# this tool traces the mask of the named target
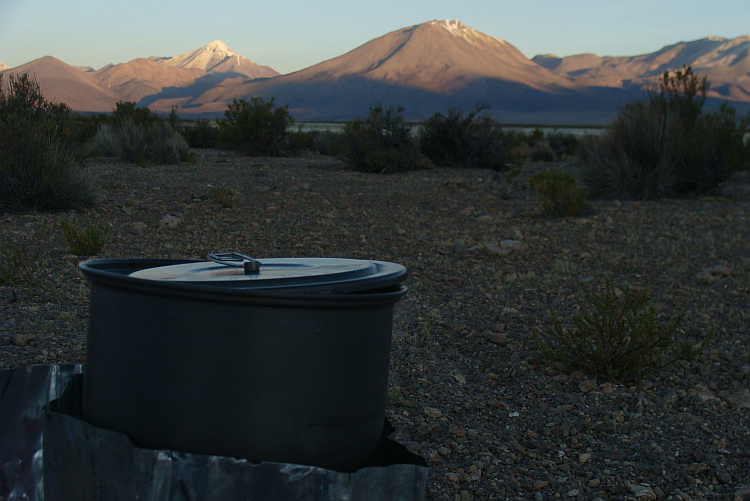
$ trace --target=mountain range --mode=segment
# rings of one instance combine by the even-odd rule
[[[567,124],[604,124],[611,120],[623,104],[640,97],[663,72],[689,65],[698,75],[706,75],[711,83],[711,105],[728,100],[742,111],[750,109],[750,36],[728,39],[713,37],[671,45],[649,54],[625,57],[615,57],[586,54],[564,57],[546,54],[529,59],[507,41],[481,33],[457,21],[432,21],[390,32],[342,55],[286,76],[237,54],[218,40],[194,51],[177,56],[141,58],[95,70],[71,66],[49,55],[12,69],[6,67],[3,73],[27,73],[35,75],[47,100],[67,103],[74,111],[110,112],[118,101],[131,101],[162,113],[176,107],[180,115],[209,118],[220,116],[234,99],[273,98],[278,105],[287,105],[295,118],[302,120],[347,120],[367,114],[368,107],[376,103],[404,106],[406,119],[419,120],[452,107],[468,110],[478,103],[489,105],[489,113],[507,123]]]

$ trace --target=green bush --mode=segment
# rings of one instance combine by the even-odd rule
[[[480,168],[490,168],[494,170],[502,170],[506,169],[504,135],[499,123],[489,117],[479,117],[478,115],[485,107],[478,104],[472,111],[466,114],[455,108],[450,109],[446,115],[436,113],[420,126],[420,150],[436,165],[453,167]]]
[[[237,192],[231,189],[222,187],[209,187],[209,199],[213,202],[225,208],[232,208],[236,206],[237,202]]]
[[[75,126],[70,110],[65,104],[53,104],[45,100],[36,81],[25,74],[20,76],[10,75],[7,89],[0,74],[0,209],[14,211],[34,210],[55,211],[91,207],[95,201],[93,186],[83,173],[82,163],[83,153],[79,142],[72,132]]]
[[[174,130],[169,124],[159,120],[149,124],[139,124],[129,118],[112,123],[102,123],[91,144],[92,148],[102,156],[114,156],[126,161],[141,164],[173,164],[189,160],[190,156],[189,147],[182,135]]]
[[[111,231],[111,225],[107,224],[100,226],[94,225],[90,225],[84,228],[75,227],[71,222],[66,219],[60,220],[63,238],[68,246],[68,252],[77,256],[90,256],[98,254],[103,249],[109,238]]]
[[[354,168],[363,172],[388,173],[426,168],[430,166],[430,160],[419,151],[417,143],[411,134],[411,128],[404,122],[403,115],[404,108],[389,107],[385,109],[380,105],[371,106],[369,116],[364,120],[356,120],[344,126],[344,156],[347,162]]]
[[[288,106],[276,107],[273,98],[267,103],[260,97],[252,97],[250,102],[235,99],[228,107],[224,114],[225,118],[218,121],[219,129],[219,144],[226,148],[253,156],[281,156],[288,151],[288,136],[287,129],[294,122],[288,111]]]
[[[652,299],[649,289],[631,289],[627,287],[621,292],[615,288],[612,276],[605,280],[604,292],[600,293],[591,292],[586,303],[579,300],[580,312],[573,316],[573,329],[565,328],[557,318],[547,340],[537,337],[540,350],[552,364],[565,371],[581,370],[592,376],[606,380],[638,381],[654,370],[665,366],[681,357],[695,359],[709,340],[710,336],[697,345],[685,340],[675,345],[675,336],[683,319],[682,313],[672,322],[663,324],[658,320],[655,308],[649,304]]]
[[[148,126],[160,121],[159,117],[147,107],[137,107],[136,103],[132,102],[128,102],[118,101],[112,114],[109,118],[109,121],[113,123],[120,123],[128,121],[140,126]]]
[[[313,137],[313,150],[320,154],[335,157],[342,156],[345,148],[345,141],[343,132],[323,131],[317,131]]]
[[[742,138],[750,129],[750,114],[739,118],[734,108],[726,105],[714,112],[704,112],[703,107],[709,83],[705,78],[698,78],[688,66],[682,71],[664,74],[649,92],[648,99],[625,106],[608,131],[599,138],[591,138],[582,151],[583,168],[582,181],[593,198],[657,199],[665,197],[707,193],[731,176],[736,171],[747,168],[750,161],[750,147]]]
[[[216,148],[218,145],[218,128],[211,125],[211,121],[204,119],[199,119],[196,121],[191,121],[181,126],[179,130],[190,148],[205,149]]]
[[[542,197],[544,210],[548,215],[561,217],[578,215],[582,213],[585,207],[586,191],[578,185],[575,176],[560,169],[556,169],[544,170],[534,175],[530,180],[530,187]]]

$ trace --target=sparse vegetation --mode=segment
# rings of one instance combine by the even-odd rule
[[[44,98],[36,81],[26,74],[18,76],[11,75],[6,88],[0,74],[0,209],[12,211],[39,210],[44,211],[58,211],[92,206],[95,201],[93,186],[83,173],[82,162],[83,155],[79,143],[71,132],[74,126],[70,110],[64,103],[52,104]]]
[[[39,258],[41,247],[33,248],[22,242],[16,245],[8,243],[0,243],[0,285],[14,285],[20,281],[28,270],[35,265]]]
[[[466,114],[457,108],[450,109],[446,116],[438,112],[422,124],[420,131],[420,149],[434,163],[441,166],[475,168],[490,168],[494,170],[505,170],[505,148],[503,132],[498,122],[486,116],[478,116],[486,107],[478,104],[473,110]]]
[[[700,78],[688,67],[679,72],[666,72],[650,91],[646,101],[639,101],[626,106],[614,122],[610,130],[600,138],[592,138],[582,155],[585,165],[582,179],[592,197],[601,198],[656,199],[665,197],[708,193],[736,171],[747,168],[750,161],[750,146],[742,139],[750,129],[750,115],[738,117],[735,109],[725,104],[718,111],[704,112],[703,107],[709,85],[706,77]]]
[[[236,191],[228,188],[220,187],[209,187],[209,198],[212,202],[220,205],[225,208],[230,208],[235,207],[237,200],[237,195]]]
[[[195,121],[190,121],[182,125],[179,130],[187,142],[190,148],[203,149],[218,147],[218,128],[213,126],[209,120],[203,119],[199,119]]]
[[[566,371],[581,370],[594,377],[609,381],[639,381],[654,370],[687,356],[694,360],[710,339],[710,337],[697,344],[685,340],[675,346],[675,338],[684,316],[680,314],[670,323],[661,323],[655,309],[650,303],[653,297],[647,288],[633,289],[626,287],[621,291],[615,288],[614,279],[610,276],[605,281],[604,289],[601,293],[591,292],[586,302],[579,301],[580,311],[573,316],[573,329],[566,328],[560,319],[555,319],[555,326],[549,333],[549,340],[538,339],[540,350],[551,363]]]
[[[218,138],[221,145],[226,148],[252,156],[280,156],[286,154],[289,148],[287,128],[294,122],[286,106],[276,107],[273,98],[266,103],[261,97],[252,97],[250,102],[243,99],[235,100],[230,104],[225,112],[225,118],[218,121],[219,129]]]
[[[60,222],[63,238],[68,247],[68,252],[77,256],[90,256],[98,254],[102,250],[109,239],[111,232],[111,224],[105,224],[100,226],[96,225],[89,225],[84,228],[77,227],[67,219],[62,219]]]
[[[541,196],[544,210],[548,215],[561,217],[578,215],[582,213],[585,207],[586,193],[584,189],[578,185],[574,175],[558,168],[544,170],[534,175],[530,180],[530,187]]]
[[[368,117],[363,120],[356,120],[346,125],[344,129],[344,157],[354,169],[366,172],[377,173],[389,173],[427,168],[431,165],[429,159],[420,152],[416,141],[411,134],[411,127],[404,122],[403,114],[404,108],[400,107],[392,107],[384,108],[379,104],[371,107]]]
[[[137,108],[134,103],[126,102],[118,102],[112,116],[101,124],[91,144],[91,149],[100,155],[117,157],[125,161],[132,162],[143,165],[150,164],[172,164],[187,161],[189,157],[189,146],[184,138],[168,122],[161,119],[150,111],[147,107]]]

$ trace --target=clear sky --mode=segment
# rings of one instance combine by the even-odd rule
[[[486,34],[504,39],[530,58],[538,54],[551,53],[562,56],[591,52],[601,56],[635,55],[653,52],[666,45],[713,36],[731,38],[750,34],[750,0],[384,0],[369,2],[358,0],[226,0],[214,2],[189,0],[0,0],[0,61],[12,68],[49,54],[71,65],[99,68],[109,63],[120,63],[147,56],[173,56],[194,50],[215,40],[221,40],[233,50],[259,64],[270,66],[281,73],[294,72],[342,54],[391,31],[432,20],[455,19]]]

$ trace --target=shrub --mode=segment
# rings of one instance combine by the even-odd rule
[[[89,256],[98,254],[103,249],[109,238],[111,231],[111,225],[107,224],[100,226],[90,225],[85,228],[80,228],[75,226],[66,219],[60,221],[64,241],[68,246],[68,252],[77,256]]]
[[[313,137],[313,150],[323,155],[333,156],[337,157],[343,155],[345,144],[344,134],[342,132],[324,131],[318,131]]]
[[[658,321],[655,308],[649,304],[653,297],[648,289],[631,289],[626,287],[622,292],[616,290],[612,276],[605,280],[604,291],[599,294],[591,292],[588,303],[579,301],[580,312],[573,316],[574,329],[565,328],[560,320],[556,319],[548,341],[538,338],[539,349],[551,363],[564,370],[581,370],[595,377],[611,380],[638,381],[655,369],[666,366],[687,354],[693,360],[711,338],[709,336],[697,345],[685,340],[675,346],[675,336],[683,319],[683,313],[670,323],[663,324]]]
[[[180,132],[185,139],[190,148],[203,149],[216,148],[218,145],[217,136],[218,138],[218,128],[212,126],[209,120],[199,119],[197,121],[187,123],[180,128]]]
[[[109,121],[113,123],[120,123],[129,121],[139,126],[148,126],[153,124],[161,119],[147,107],[137,107],[135,102],[128,102],[118,101],[112,114],[109,118]]]
[[[388,173],[426,168],[430,166],[430,162],[419,150],[416,142],[411,134],[411,128],[404,122],[403,115],[404,108],[389,107],[385,109],[380,105],[371,106],[369,116],[364,120],[356,120],[344,126],[344,157],[352,167],[363,172]]]
[[[488,117],[477,116],[486,107],[478,104],[473,110],[466,114],[456,108],[450,109],[447,115],[435,114],[422,124],[420,131],[420,147],[422,152],[434,163],[442,166],[476,168],[490,168],[496,170],[505,170],[504,138],[500,124]]]
[[[534,175],[530,180],[530,187],[542,197],[544,211],[550,216],[574,216],[583,212],[585,206],[586,194],[585,190],[578,185],[575,176],[560,169],[544,170]]]
[[[584,165],[582,179],[591,196],[603,198],[656,199],[670,196],[708,193],[738,170],[746,168],[750,159],[750,146],[743,141],[743,137],[750,129],[750,114],[743,118],[738,117],[734,108],[724,104],[718,111],[705,113],[703,107],[708,86],[706,78],[699,78],[688,68],[672,73],[666,72],[649,92],[648,99],[625,106],[606,134],[599,138],[591,138],[581,154]]]
[[[237,192],[231,189],[220,187],[209,187],[209,199],[213,202],[218,204],[225,208],[233,208],[237,202]]]
[[[276,107],[273,98],[267,103],[260,97],[252,97],[250,102],[235,99],[225,112],[225,118],[218,121],[219,129],[219,142],[223,147],[254,156],[280,156],[288,150],[287,137],[287,129],[294,121],[288,111],[288,106]]]
[[[82,164],[82,150],[70,131],[74,126],[70,110],[65,104],[53,104],[45,100],[36,81],[25,74],[20,76],[10,75],[7,91],[0,74],[0,208],[13,211],[33,210],[54,211],[91,207],[95,200],[93,187],[83,173]]]
[[[102,124],[94,137],[91,147],[100,154],[106,156],[114,156],[126,161],[142,164],[156,163],[161,164],[172,164],[187,161],[189,157],[189,147],[185,139],[168,124],[160,120],[147,125],[137,123],[128,117],[121,121]]]

